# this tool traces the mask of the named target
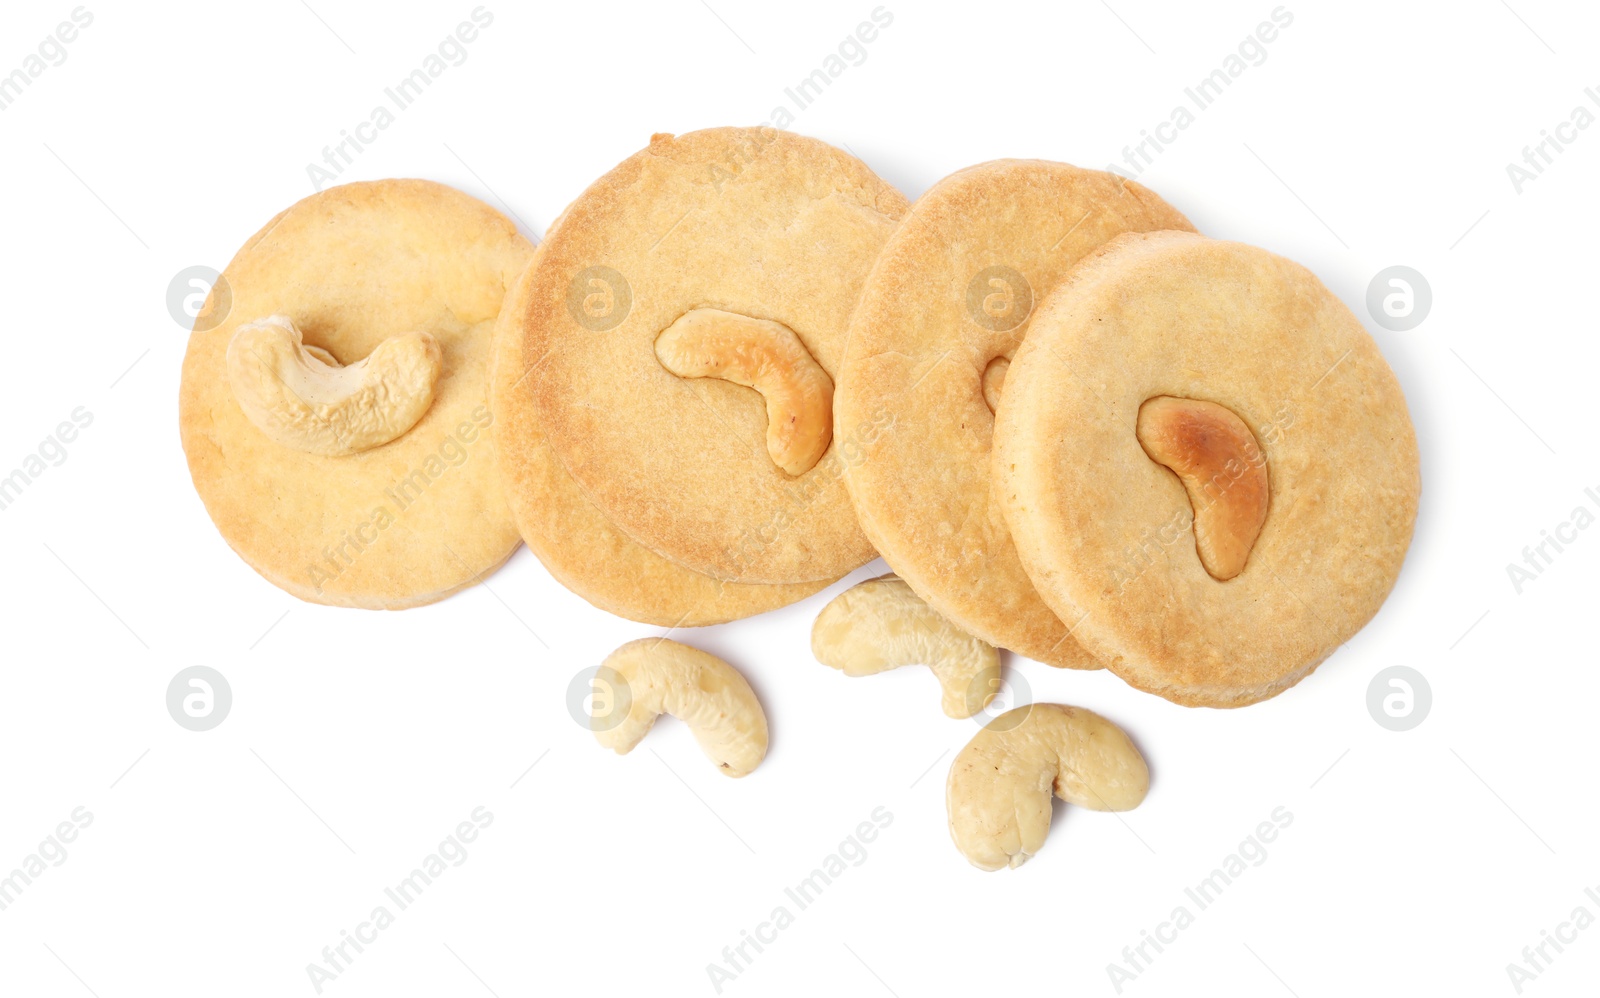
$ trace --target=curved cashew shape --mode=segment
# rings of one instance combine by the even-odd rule
[[[1199,557],[1208,574],[1221,582],[1235,577],[1244,569],[1250,552],[1264,525],[1269,503],[1269,482],[1264,455],[1247,425],[1231,410],[1212,402],[1159,395],[1140,405],[1135,435],[1150,458],[1173,471],[1183,483],[1194,513],[1193,525]]]
[[[659,715],[666,712],[687,723],[704,753],[729,777],[742,777],[753,771],[764,758],[768,745],[767,721],[760,702],[744,677],[728,663],[692,647],[662,638],[647,638],[624,644],[607,657],[601,668],[613,670],[613,681],[625,683],[625,692],[613,698],[618,708],[628,710],[624,718],[593,716],[590,724],[600,745],[626,755],[649,733]]]
[[[818,661],[853,677],[871,675],[912,664],[928,664],[941,684],[943,713],[954,718],[968,718],[981,710],[999,690],[1001,670],[999,652],[992,646],[964,632],[918,597],[904,581],[892,574],[858,584],[840,594],[822,609],[812,629],[812,650]]]
[[[712,308],[698,308],[686,313],[665,329],[655,341],[655,353],[665,369],[682,378],[719,378],[758,390],[765,400],[768,420],[766,439],[771,460],[789,475],[798,476],[812,468],[826,451],[831,440],[832,381],[791,329],[779,323]]]
[[[423,416],[433,401],[434,387],[442,368],[442,351],[435,337],[425,332],[406,333],[384,340],[364,360],[341,367],[327,351],[303,344],[302,334],[287,316],[276,315],[241,326],[228,345],[226,364],[230,383],[239,405],[252,424],[277,443],[309,453],[327,456],[345,456],[380,446],[404,434]]]
[[[1145,760],[1123,731],[1113,723],[1086,709],[1054,704],[1034,704],[1013,709],[994,719],[963,748],[952,764],[947,785],[947,806],[951,835],[958,849],[976,867],[988,871],[1020,866],[1042,847],[1052,818],[1051,792],[1069,803],[1094,810],[1121,811],[1134,808],[1145,798],[1150,780]]]

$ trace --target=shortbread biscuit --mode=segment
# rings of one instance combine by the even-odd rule
[[[772,415],[813,432],[832,432],[828,404],[852,309],[873,259],[908,207],[903,197],[854,158],[824,143],[768,128],[716,128],[677,137],[663,134],[584,191],[543,246],[530,291],[523,352],[534,364],[529,380],[540,426],[563,467],[604,516],[636,541],[695,572],[739,582],[787,584],[835,579],[876,555],[857,524],[843,483],[841,449],[851,442],[834,433],[827,449],[790,445]],[[779,445],[791,471],[774,460]]]
[[[310,602],[375,609],[398,609],[432,602],[474,583],[508,559],[519,539],[500,486],[489,428],[488,384],[492,331],[507,288],[529,261],[533,249],[503,215],[455,189],[421,180],[389,180],[339,186],[307,198],[280,214],[240,250],[217,283],[232,294],[228,314],[215,328],[196,328],[189,341],[180,388],[180,430],[193,481],[218,531],[245,562],[278,587]],[[357,452],[330,456],[277,442],[248,417],[229,378],[228,349],[240,328],[277,315],[301,332],[308,354],[353,366],[391,337],[426,332],[437,345],[438,373],[426,411],[396,437]],[[274,387],[272,369],[262,370],[259,382]]]
[[[1192,228],[1183,216],[1145,188],[1110,174],[1045,161],[1003,160],[974,166],[947,177],[924,194],[878,258],[856,313],[834,403],[840,437],[865,440],[848,466],[847,479],[863,530],[892,567],[924,599],[968,632],[1039,661],[1071,668],[1095,668],[1099,665],[1069,635],[1069,628],[1034,593],[991,492],[990,456],[994,400],[1004,397],[1004,368],[1026,334],[1034,307],[1079,258],[1121,232]],[[891,429],[866,440],[862,428],[893,422]]]
[[[1043,598],[1063,619],[1081,620],[1073,633],[1104,665],[1134,686],[1186,705],[1232,707],[1269,698],[1299,681],[1371,619],[1394,585],[1412,535],[1420,488],[1417,444],[1399,383],[1360,322],[1311,272],[1263,250],[1179,233],[1121,236],[1084,261],[1045,303],[1010,368],[994,441],[997,493],[1028,573]]]
[[[728,582],[696,573],[647,549],[616,528],[585,496],[554,457],[539,427],[528,382],[532,365],[522,363],[523,317],[536,269],[530,265],[509,291],[496,328],[490,401],[496,454],[509,505],[523,539],[552,575],[568,589],[599,608],[635,621],[669,627],[701,626],[744,618],[798,601],[826,587],[827,582],[780,585],[754,585]]]

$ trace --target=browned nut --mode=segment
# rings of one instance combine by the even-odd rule
[[[1252,548],[1264,525],[1269,505],[1269,482],[1265,457],[1249,427],[1231,410],[1212,402],[1158,395],[1141,404],[1135,434],[1149,457],[1174,472],[1185,487],[1193,512],[1193,524],[1199,558],[1212,578],[1223,582],[1238,575],[1244,568]]]
[[[659,335],[655,343],[656,355],[665,369],[683,378],[719,378],[757,390],[764,398],[768,418],[767,445],[772,461],[788,474],[797,476],[811,469],[825,453],[831,440],[833,383],[793,331],[779,323],[712,308],[698,308],[684,314]]]

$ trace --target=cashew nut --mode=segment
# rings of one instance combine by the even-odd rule
[[[1231,579],[1243,571],[1252,548],[1264,524],[1269,504],[1269,482],[1264,456],[1248,426],[1233,412],[1217,403],[1159,395],[1140,405],[1135,435],[1150,458],[1172,470],[1183,483],[1193,510],[1193,524],[1200,561],[1210,575],[1221,582]]]
[[[982,378],[982,391],[986,404],[992,413],[997,412],[1006,375],[1011,361],[1003,356],[997,356],[986,366]]]
[[[956,846],[975,867],[988,871],[1020,866],[1042,847],[1052,821],[1051,791],[1069,803],[1101,812],[1134,809],[1145,798],[1150,780],[1145,760],[1123,731],[1107,719],[1085,709],[1055,704],[1034,704],[1013,709],[994,719],[963,748],[952,764],[947,785],[947,807],[951,834]]]
[[[853,677],[871,675],[912,664],[928,664],[941,684],[943,712],[953,718],[968,718],[982,709],[1000,689],[1000,656],[994,647],[964,632],[918,597],[904,581],[891,574],[855,585],[834,598],[818,615],[812,631],[812,650],[818,661]]]
[[[591,716],[591,727],[600,745],[626,755],[649,733],[659,715],[665,712],[687,723],[704,753],[727,775],[741,778],[754,770],[764,758],[768,744],[768,728],[763,708],[745,678],[728,663],[695,648],[663,638],[646,638],[622,645],[603,661],[601,673],[622,686],[613,692],[611,710],[626,710],[624,717],[598,713]]]
[[[683,378],[720,378],[757,390],[765,399],[768,421],[766,440],[771,459],[788,474],[798,476],[812,468],[826,451],[831,440],[832,381],[791,329],[779,323],[712,308],[698,308],[686,313],[661,332],[654,345],[657,358],[668,371]]]
[[[233,394],[250,422],[277,443],[309,453],[327,456],[349,455],[383,445],[406,433],[425,413],[433,401],[434,387],[442,368],[442,351],[436,339],[427,332],[408,332],[382,341],[365,359],[343,367],[325,350],[304,344],[301,332],[287,316],[276,315],[241,326],[228,345],[226,363]]]

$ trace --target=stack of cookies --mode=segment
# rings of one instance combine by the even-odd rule
[[[927,190],[880,255],[857,308],[836,397],[837,432],[847,439],[889,413],[893,424],[853,461],[847,480],[863,529],[896,572],[936,609],[974,635],[1055,666],[1109,669],[1134,686],[1187,705],[1238,706],[1270,697],[1298,681],[1369,620],[1392,588],[1411,536],[1420,485],[1415,440],[1400,387],[1358,319],[1307,270],[1262,250],[1203,238],[1177,210],[1132,180],[1055,163],[1013,160],[988,163],[955,173]]]
[[[265,577],[303,599],[394,609],[439,599],[492,571],[522,538],[560,583],[607,612],[669,628],[728,622],[801,600],[881,554],[913,595],[969,636],[1061,668],[1108,668],[1133,685],[1186,705],[1237,706],[1270,697],[1298,681],[1370,619],[1393,586],[1411,536],[1419,489],[1417,448],[1399,385],[1359,322],[1308,270],[1259,249],[1207,239],[1149,189],[1111,174],[1029,159],[991,162],[952,174],[912,204],[854,157],[819,141],[766,128],[716,128],[652,142],[581,193],[532,249],[498,213],[450,189],[411,180],[349,185],[310,198],[273,220],[228,267],[232,315],[193,334],[185,367],[181,426],[194,480],[225,539]]]

